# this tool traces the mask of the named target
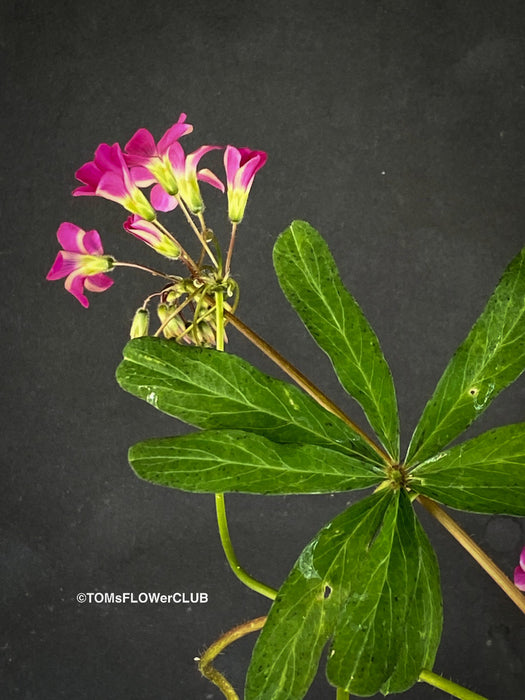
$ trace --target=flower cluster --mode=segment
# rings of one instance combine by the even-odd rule
[[[104,253],[98,231],[87,231],[69,222],[60,225],[57,236],[62,248],[47,276],[50,281],[65,277],[65,287],[87,308],[89,303],[83,291],[103,291],[111,286],[113,280],[105,274],[118,266],[139,268],[164,278],[167,284],[161,291],[150,295],[136,314],[130,335],[147,334],[149,326],[148,302],[158,297],[157,315],[161,324],[157,332],[181,342],[213,345],[217,330],[213,316],[213,294],[218,292],[234,298],[233,304],[222,307],[229,311],[236,305],[237,287],[230,274],[230,264],[237,226],[243,219],[249,193],[257,171],[266,163],[266,153],[227,145],[224,150],[226,185],[208,168],[198,169],[201,160],[208,152],[224,148],[216,145],[204,145],[187,154],[178,140],[194,131],[183,112],[177,122],[170,127],[157,143],[148,129],[140,128],[122,148],[118,143],[98,145],[93,160],[86,163],[76,171],[75,176],[82,184],[73,191],[73,196],[98,196],[118,203],[130,213],[123,225],[124,230],[143,242],[167,259],[181,261],[187,268],[188,278],[156,271],[135,263],[121,262]],[[223,257],[217,238],[206,225],[204,217],[205,208],[199,182],[204,182],[227,194],[228,216],[232,227],[227,255]],[[196,261],[180,242],[158,219],[158,213],[171,211],[178,207],[201,244]],[[151,187],[148,197],[143,189]]]

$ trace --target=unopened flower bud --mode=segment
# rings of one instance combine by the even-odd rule
[[[209,347],[214,347],[216,344],[216,338],[215,333],[210,324],[206,321],[201,321],[198,325],[196,329],[196,334],[199,341],[202,344]]]
[[[148,335],[149,325],[149,313],[147,309],[140,307],[135,313],[132,323],[130,331],[130,338],[132,339],[142,337]]]
[[[166,338],[178,338],[185,332],[186,326],[183,319],[178,315],[171,317],[173,315],[173,311],[166,303],[160,303],[157,308],[157,313],[162,325],[166,323],[163,328],[163,333]]]

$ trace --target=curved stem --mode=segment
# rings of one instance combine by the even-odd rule
[[[221,541],[227,560],[233,572],[242,583],[258,593],[272,600],[276,599],[277,591],[252,577],[241,567],[235,554],[230,537],[226,513],[224,494],[218,492],[215,496],[217,519]]]
[[[173,276],[167,275],[167,274],[148,267],[133,263],[114,261],[113,264],[114,267],[128,267],[145,271],[153,275],[162,277],[169,280],[173,282]]]
[[[176,195],[176,199],[188,222],[192,228],[204,249],[205,249],[213,265],[217,268],[218,266],[216,259],[208,245],[204,237],[201,233],[193,220],[180,195]]]
[[[512,582],[492,560],[456,522],[453,518],[434,501],[420,494],[417,499],[425,508],[428,512],[436,518],[469,553],[478,563],[493,579],[502,589],[524,614],[525,612],[525,597]]]
[[[439,689],[440,689],[461,700],[486,700],[488,699],[463,687],[428,670],[424,669],[420,672],[419,681],[425,682]]]
[[[267,617],[265,616],[251,620],[228,631],[212,644],[204,653],[201,657],[196,659],[198,662],[198,667],[202,675],[206,677],[217,686],[228,700],[240,700],[232,686],[220,672],[211,665],[214,659],[227,647],[232,643],[252,632],[260,630],[265,624]]]
[[[342,420],[368,444],[381,458],[388,465],[393,465],[395,461],[380,447],[335,404],[303,374],[270,345],[232,313],[226,311],[225,316],[232,325],[265,354],[304,390],[322,406]]]
[[[216,493],[215,497],[217,520],[221,542],[227,559],[234,574],[247,586],[253,590],[273,600],[276,597],[277,591],[251,577],[240,565],[234,551],[229,532],[224,495],[223,493]],[[214,294],[215,299],[216,321],[216,348],[220,351],[224,351],[224,294],[221,290]]]
[[[169,230],[164,227],[158,219],[155,219],[152,223],[164,234],[169,238],[177,245],[180,250],[180,258],[187,266],[192,274],[196,275],[199,271],[199,267],[197,266],[195,262]]]

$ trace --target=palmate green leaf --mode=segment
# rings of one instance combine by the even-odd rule
[[[410,485],[413,490],[454,508],[482,513],[494,513],[518,516],[525,516],[525,423],[497,428],[439,454],[414,468],[411,472],[411,480]]]
[[[130,463],[139,477],[151,482],[189,491],[210,493],[231,492],[270,494],[290,494],[323,493],[365,488],[377,484],[386,477],[380,468],[351,456],[316,445],[299,445],[275,443],[262,436],[237,430],[210,430],[178,437],[146,440],[135,445],[129,451]]]
[[[426,460],[447,445],[474,421],[498,394],[521,374],[525,367],[525,247],[511,262],[481,315],[465,340],[458,349],[446,369],[415,430],[408,452],[406,463],[410,465]]]
[[[360,403],[372,427],[394,459],[399,459],[399,423],[395,392],[392,377],[376,336],[357,303],[344,286],[340,278],[336,265],[327,245],[317,231],[305,222],[295,221],[278,238],[274,248],[274,265],[283,291],[318,344],[329,356],[339,379],[344,388]]]
[[[371,695],[377,692],[401,692],[415,683],[423,666],[431,669],[440,638],[442,622],[439,574],[434,553],[415,515],[406,493],[386,489],[379,491],[351,507],[328,524],[304,550],[278,594],[254,651],[247,679],[246,700],[302,700],[314,677],[323,648],[330,638],[334,638],[328,657],[327,673],[330,682],[357,695]]]
[[[210,349],[181,346],[173,341],[149,337],[131,340],[124,349],[124,359],[117,369],[117,380],[122,388],[145,400],[158,409],[197,427],[208,429],[238,429],[260,434],[276,442],[318,444],[344,453],[357,455],[377,465],[379,458],[363,439],[338,418],[324,409],[295,386],[265,375],[247,362],[234,355]]]

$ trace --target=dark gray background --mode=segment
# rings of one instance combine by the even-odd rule
[[[2,697],[32,699],[213,700],[221,694],[199,677],[192,658],[230,626],[267,612],[269,602],[243,587],[228,570],[215,529],[213,497],[172,491],[138,481],[126,463],[127,446],[139,439],[187,430],[119,389],[113,378],[134,310],[155,286],[147,275],[117,270],[113,289],[93,296],[87,312],[57,283],[44,280],[58,249],[54,231],[64,219],[101,232],[106,251],[122,259],[159,261],[120,229],[125,213],[118,205],[92,198],[73,199],[74,172],[102,141],[125,143],[138,127],[147,126],[158,138],[185,110],[196,131],[184,141],[189,149],[205,143],[231,143],[267,150],[269,162],[257,177],[235,255],[234,272],[242,288],[241,316],[360,421],[361,413],[339,389],[327,359],[306,334],[278,288],[270,260],[274,238],[296,217],[311,221],[328,240],[345,279],[379,336],[397,385],[405,443],[452,352],[467,333],[508,262],[522,246],[525,217],[524,178],[525,56],[523,3],[407,0],[307,2],[56,2],[2,2],[3,101],[2,156],[4,163],[1,255],[3,363],[2,615]],[[452,539],[423,513],[422,518],[439,555],[445,600],[445,626],[435,669],[495,700],[518,699],[522,692],[524,635],[518,610]],[[329,497],[229,497],[230,527],[243,566],[271,585],[279,586],[300,550],[324,523],[360,494]],[[457,514],[458,520],[510,576],[525,538],[519,519]],[[207,591],[210,602],[199,606],[78,605],[75,598],[78,591],[175,591]],[[471,430],[470,436],[493,426],[523,420],[523,382],[502,394]],[[240,690],[253,638],[231,648],[218,663]],[[227,235],[222,198],[203,185],[210,221],[219,235]],[[273,374],[275,369],[232,330],[230,348]],[[307,699],[335,698],[320,674]],[[405,696],[424,700],[446,696],[420,684]],[[206,163],[221,175],[221,156],[212,153]],[[181,222],[176,212],[165,219],[176,227]]]

